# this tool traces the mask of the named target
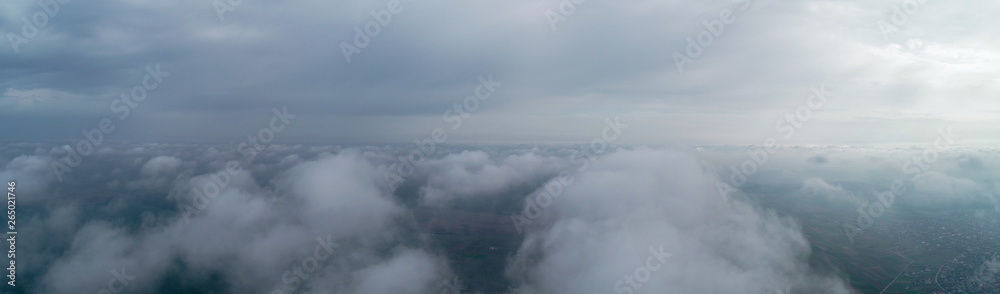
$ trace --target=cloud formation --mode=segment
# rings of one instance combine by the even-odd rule
[[[383,180],[390,164],[410,147],[345,147],[313,145],[273,145],[246,164],[235,147],[171,144],[111,145],[87,160],[59,184],[46,175],[46,166],[66,150],[43,144],[5,144],[2,175],[21,177],[26,197],[20,209],[31,212],[20,237],[27,244],[47,244],[25,247],[23,277],[27,293],[75,293],[122,287],[135,292],[212,291],[219,293],[370,293],[382,291],[405,293],[437,293],[457,278],[472,289],[486,289],[468,269],[471,261],[444,236],[489,232],[492,239],[479,242],[507,251],[508,261],[496,263],[498,289],[512,288],[504,293],[627,293],[631,291],[775,293],[849,293],[853,291],[835,265],[816,266],[808,261],[817,254],[810,249],[814,241],[803,232],[817,221],[791,208],[818,204],[833,213],[829,221],[839,227],[839,215],[854,218],[857,206],[878,201],[875,194],[902,178],[906,189],[881,219],[912,209],[951,207],[973,209],[978,218],[994,218],[998,212],[1000,153],[989,147],[961,147],[945,150],[914,182],[906,172],[907,161],[922,154],[923,148],[783,146],[738,190],[722,194],[718,185],[729,180],[732,165],[742,162],[754,146],[622,147],[599,154],[593,160],[572,160],[580,146],[498,147],[443,146],[395,190]],[[563,188],[518,235],[513,219],[553,181]],[[123,184],[146,180],[151,176],[164,182],[140,188],[108,184],[120,179]],[[823,165],[807,161],[820,154],[829,160]]]
[[[521,285],[522,293],[638,293],[639,288],[646,292],[675,293],[773,293],[790,287],[795,292],[822,293],[850,293],[848,284],[834,275],[818,273],[810,268],[803,257],[809,255],[808,243],[793,220],[759,210],[746,203],[722,199],[715,188],[716,177],[703,171],[694,157],[680,152],[642,149],[612,154],[595,162],[591,168],[575,177],[575,183],[569,186],[547,213],[552,215],[549,225],[528,234],[509,272]],[[673,254],[658,266],[650,266],[651,253],[663,251]],[[639,267],[657,268],[643,276]]]

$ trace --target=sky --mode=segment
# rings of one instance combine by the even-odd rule
[[[297,119],[275,138],[276,142],[348,144],[409,143],[429,136],[437,127],[448,131],[449,143],[585,143],[599,135],[607,119],[618,119],[629,128],[619,143],[652,144],[761,144],[767,137],[784,138],[790,125],[795,131],[781,144],[856,145],[932,144],[939,128],[950,126],[963,135],[963,145],[1000,143],[1000,48],[997,1],[631,1],[627,3],[600,1],[357,1],[164,1],[94,1],[13,1],[0,8],[0,119],[4,141],[79,141],[105,117],[115,125],[105,139],[144,142],[206,142],[236,144],[270,122],[273,109],[285,109]],[[816,88],[827,94],[822,104],[810,98]],[[141,97],[129,106],[130,92]]]
[[[137,1],[15,0],[0,6],[0,179],[17,183],[20,240],[18,293],[118,292],[114,282],[135,293],[440,293],[453,281],[466,280],[474,289],[501,288],[490,293],[692,293],[860,293],[855,282],[832,263],[816,264],[810,219],[762,205],[761,198],[795,207],[817,205],[835,212],[825,223],[840,229],[820,242],[850,251],[855,239],[883,237],[876,229],[911,211],[963,210],[984,223],[1000,216],[1000,51],[1000,2],[983,0],[785,1],[779,0],[599,1],[595,0],[443,1],[428,0],[292,1],[217,0]],[[499,249],[504,258],[488,266],[469,261],[434,233],[465,230],[466,223],[508,242],[473,240]],[[884,216],[864,210],[883,202]],[[899,194],[893,203],[885,201],[883,190]],[[879,226],[872,230],[860,221],[866,216]]]

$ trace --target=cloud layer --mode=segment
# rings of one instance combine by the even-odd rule
[[[507,260],[493,265],[503,293],[624,293],[645,291],[699,293],[849,293],[853,291],[836,267],[812,264],[811,240],[803,234],[803,223],[816,221],[785,207],[815,203],[852,218],[856,207],[879,200],[874,195],[902,178],[906,189],[883,219],[904,210],[949,207],[973,209],[978,217],[995,217],[1000,209],[1000,155],[995,148],[954,148],[942,151],[917,178],[907,173],[908,163],[926,148],[827,147],[783,146],[736,190],[724,193],[719,184],[730,182],[731,167],[747,160],[746,147],[713,146],[656,148],[622,147],[590,157],[577,155],[582,146],[502,147],[442,146],[395,189],[385,181],[389,165],[411,147],[352,147],[273,144],[249,163],[232,147],[205,145],[110,145],[88,158],[61,182],[51,176],[50,164],[66,150],[45,144],[6,144],[0,174],[19,180],[19,213],[26,212],[22,237],[25,244],[20,273],[27,293],[78,293],[119,287],[138,292],[202,291],[229,293],[438,293],[456,281],[479,291],[488,287],[467,269],[470,261],[440,235],[485,232],[507,241],[484,241],[505,251]],[[515,216],[536,215],[519,229]],[[143,186],[152,178],[161,182]]]
[[[468,2],[404,1],[386,23],[348,63],[341,49],[344,43],[354,46],[359,31],[379,22],[372,15],[387,10],[388,0],[335,3],[311,1],[277,4],[243,2],[219,18],[213,2],[187,0],[164,3],[112,1],[95,4],[67,3],[15,54],[13,42],[0,45],[0,124],[23,126],[8,133],[8,141],[79,139],[81,126],[95,127],[98,119],[119,117],[120,97],[143,83],[149,65],[169,73],[110,135],[119,140],[235,141],[265,122],[271,107],[286,106],[305,125],[336,127],[290,129],[281,139],[287,142],[374,143],[407,143],[445,124],[441,115],[475,91],[478,76],[491,74],[503,85],[452,138],[455,142],[580,142],[590,136],[587,126],[606,117],[620,116],[635,124],[627,141],[639,143],[749,144],[772,129],[775,121],[805,102],[811,86],[825,84],[835,95],[809,126],[816,131],[796,139],[797,144],[871,144],[923,142],[915,130],[949,123],[986,143],[997,143],[999,104],[992,98],[1000,87],[997,34],[996,1],[925,2],[884,37],[878,22],[890,20],[905,1],[657,1],[647,0],[622,5],[589,1],[569,8],[564,0]],[[7,4],[0,12],[7,32],[22,34],[22,19],[43,10],[34,1]],[[695,38],[713,31],[719,32],[680,73],[673,53],[685,54]],[[730,10],[733,22],[721,26],[720,13]],[[552,29],[552,12],[565,18]]]

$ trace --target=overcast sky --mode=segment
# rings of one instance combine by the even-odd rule
[[[629,126],[620,143],[760,144],[768,137],[784,138],[776,122],[808,103],[812,87],[823,87],[831,96],[782,144],[932,144],[938,127],[953,126],[964,144],[1000,143],[1000,21],[995,16],[1000,3],[988,0],[926,1],[916,7],[903,1],[637,1],[619,2],[590,0],[560,11],[560,1],[456,1],[412,0],[391,6],[389,1],[242,1],[228,10],[226,1],[72,1],[41,6],[35,1],[7,1],[0,9],[3,43],[0,47],[0,122],[3,141],[79,140],[103,118],[111,118],[116,127],[107,139],[143,141],[203,141],[235,144],[268,124],[274,107],[299,116],[276,140],[280,142],[367,143],[405,143],[425,137],[435,128],[446,128],[450,142],[519,143],[585,143],[600,135],[605,118],[618,117]],[[115,99],[141,85],[150,67],[169,73],[124,120],[114,111]],[[444,113],[474,93],[483,76],[502,84],[453,130]],[[674,53],[684,55],[690,43],[722,14],[728,17],[701,54],[679,68]],[[357,46],[355,26],[361,30],[389,5],[395,9],[365,47],[345,58],[344,45]],[[22,18],[38,28],[25,27]]]

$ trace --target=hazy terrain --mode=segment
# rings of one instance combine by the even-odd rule
[[[225,145],[120,144],[103,147],[58,181],[49,166],[67,155],[63,148],[45,144],[4,144],[0,175],[18,180],[20,228],[20,293],[91,293],[106,288],[115,271],[133,275],[125,290],[146,293],[273,293],[341,293],[432,293],[462,287],[461,293],[611,293],[631,287],[624,279],[639,267],[655,268],[641,286],[642,293],[720,293],[724,292],[783,293],[891,293],[947,291],[951,293],[995,293],[997,268],[988,261],[997,255],[1000,154],[996,148],[956,147],[943,152],[914,183],[903,167],[921,148],[780,147],[745,181],[730,182],[731,166],[744,162],[753,146],[711,146],[617,147],[596,153],[587,146],[442,146],[394,187],[390,168],[414,146],[351,146],[273,145],[249,158]],[[879,204],[878,192],[891,191],[895,179],[905,183],[888,207],[859,226],[859,208]],[[302,261],[314,255],[318,236],[337,244],[332,258],[305,272]],[[659,267],[645,265],[660,248],[669,255]],[[237,172],[225,177],[227,162]],[[845,230],[845,223],[858,227],[859,231]],[[309,276],[296,278],[296,268]],[[216,194],[212,182],[223,188]]]

